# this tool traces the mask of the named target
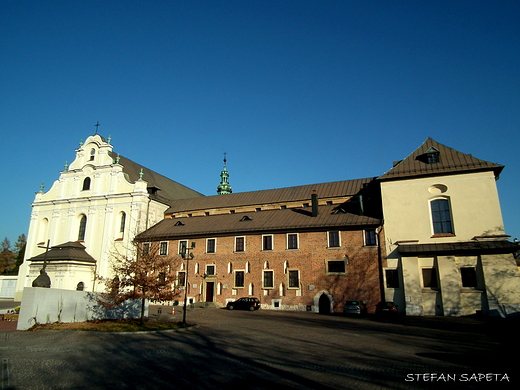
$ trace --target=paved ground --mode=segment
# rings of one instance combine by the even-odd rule
[[[197,322],[200,327],[188,331],[139,334],[116,334],[48,331],[38,332],[0,332],[1,389],[225,389],[370,389],[479,388],[518,388],[517,357],[506,358],[506,353],[518,353],[517,323],[506,320],[486,321],[471,319],[425,318],[407,317],[394,322],[380,321],[373,318],[347,318],[340,316],[325,316],[304,312],[259,311],[252,312],[217,309],[196,309],[187,313],[188,322]],[[174,318],[182,319],[182,312],[178,311]]]

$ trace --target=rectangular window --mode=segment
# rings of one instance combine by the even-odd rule
[[[477,286],[477,282],[476,271],[475,267],[464,267],[460,268],[462,283],[462,287],[469,287],[476,288]]]
[[[364,231],[365,241],[365,246],[377,246],[377,239],[376,230],[374,229],[368,229]]]
[[[245,250],[245,237],[236,237],[235,240],[235,252],[244,252]]]
[[[397,269],[387,269],[386,271],[385,269],[386,287],[389,288],[399,288],[399,282],[398,273]]]
[[[287,249],[298,249],[298,234],[292,233],[294,234],[287,234]]]
[[[243,288],[245,284],[245,271],[235,271],[235,288]]]
[[[262,237],[262,250],[266,251],[273,250],[273,236],[271,235],[265,235],[263,236]]]
[[[215,265],[206,265],[206,275],[209,276],[214,276],[215,274]]]
[[[423,282],[423,286],[426,288],[438,288],[437,273],[435,268],[424,268],[423,270],[422,268]]]
[[[144,243],[142,249],[142,254],[145,256],[149,255],[150,251],[150,243]]]
[[[264,270],[263,273],[263,288],[265,289],[274,288],[274,271],[270,270]]]
[[[206,245],[207,243],[206,253],[215,253],[216,249],[216,239],[207,239]]]
[[[345,261],[343,260],[331,260],[327,261],[327,272],[329,273],[333,273],[337,274],[346,272],[346,268]]]
[[[177,283],[178,287],[185,287],[186,277],[186,272],[184,271],[179,271],[177,275]]]
[[[188,241],[186,240],[180,240],[179,243],[179,254],[184,254],[186,253],[186,249],[188,244]]]
[[[431,202],[431,208],[433,228],[434,234],[453,234],[453,229],[451,217],[450,205],[448,199],[438,199]]]
[[[330,231],[332,232],[328,232],[328,247],[340,247],[340,242],[339,231]]]
[[[296,289],[300,287],[299,274],[299,270],[288,270],[288,288]]]
[[[159,251],[159,255],[160,255],[164,256],[167,255],[168,249],[168,242],[161,242],[160,245]]]

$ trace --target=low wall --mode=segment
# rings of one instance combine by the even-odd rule
[[[0,298],[5,298],[10,299],[14,298],[15,294],[15,289],[17,281],[18,276],[16,275],[0,275]]]
[[[105,319],[132,318],[139,318],[141,314],[141,300],[127,301],[123,304],[117,307],[107,309],[99,304],[97,299],[98,294],[92,292],[56,289],[50,288],[26,287],[23,291],[22,301],[18,321],[17,330],[24,330],[28,329],[36,323],[71,322],[82,322],[90,320]],[[145,316],[148,316],[148,301],[145,302]]]

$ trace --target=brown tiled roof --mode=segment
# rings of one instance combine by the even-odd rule
[[[465,254],[480,254],[487,253],[491,254],[504,253],[513,253],[519,250],[518,244],[503,240],[498,241],[464,242],[441,243],[423,244],[410,244],[398,245],[398,249],[401,254],[408,255],[420,255]]]
[[[378,178],[380,180],[390,180],[402,178],[425,176],[434,175],[442,173],[448,174],[453,173],[484,170],[490,170],[494,171],[497,178],[504,166],[478,159],[469,154],[465,154],[448,147],[437,142],[429,137],[422,145],[406,158],[397,164],[387,172]],[[436,149],[439,152],[439,162],[432,163],[428,163],[426,156],[427,151]]]
[[[69,261],[89,263],[94,263],[97,261],[85,251],[86,247],[78,242],[68,242],[63,244],[62,244],[51,247],[47,253],[47,258],[45,259],[49,262],[62,261]],[[29,261],[44,261],[45,257],[45,253],[36,256],[29,259]]]
[[[119,157],[119,162],[123,167],[123,172],[128,176],[128,180],[133,183],[139,179],[141,169],[143,169],[143,175],[142,179],[148,183],[148,187],[154,187],[159,189],[158,194],[159,196],[168,200],[173,200],[197,197],[204,197],[204,195],[185,186],[132,161],[132,160],[116,154],[112,152],[111,155],[115,160]]]
[[[330,228],[339,229],[347,229],[369,227],[375,227],[381,224],[381,219],[358,215],[351,213],[335,212],[340,206],[336,205],[318,206],[319,214],[315,217],[311,217],[311,207],[303,208],[283,209],[244,213],[212,215],[207,216],[165,219],[136,237],[136,241],[147,241],[153,237],[153,241],[201,236],[209,237],[214,236],[288,231],[325,230]],[[230,195],[220,195],[225,198]]]
[[[166,212],[166,214],[173,214],[179,212],[189,212],[191,211],[257,205],[300,201],[303,203],[310,202],[312,190],[316,190],[319,198],[329,198],[355,195],[363,189],[364,185],[372,182],[374,178],[360,179],[332,182],[266,190],[203,197],[179,200],[170,203],[171,207]]]

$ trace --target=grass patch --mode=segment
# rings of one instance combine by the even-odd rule
[[[180,329],[192,326],[195,324],[183,324],[180,322],[156,321],[145,321],[141,326],[139,319],[122,319],[120,320],[95,320],[83,322],[71,323],[62,323],[58,322],[49,324],[37,324],[31,327],[28,331],[48,330],[62,330],[85,331],[114,332],[127,332],[150,331]]]

